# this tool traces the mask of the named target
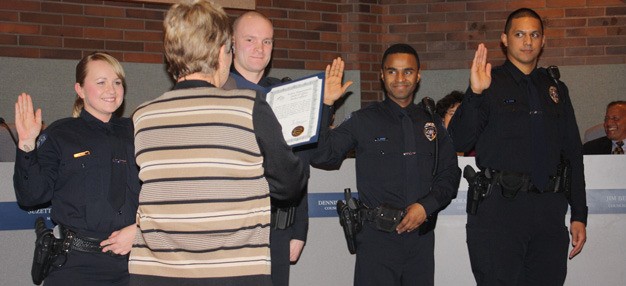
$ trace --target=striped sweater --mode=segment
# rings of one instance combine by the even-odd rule
[[[136,157],[140,170],[139,176],[143,183],[139,199],[138,220],[139,229],[130,256],[131,285],[269,285],[270,264],[269,243],[270,205],[268,180],[264,177],[263,158],[255,137],[252,119],[256,93],[248,90],[238,90],[226,91],[210,87],[173,90],[140,106],[134,113]]]

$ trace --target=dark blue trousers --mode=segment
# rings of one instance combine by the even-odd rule
[[[365,223],[363,229],[357,236],[357,247],[354,286],[378,286],[382,285],[389,286],[430,286],[434,285],[434,232],[432,231],[420,237],[417,232],[405,233],[399,236],[396,232],[388,233],[376,230],[370,223]]]
[[[270,234],[271,269],[271,277],[273,286],[289,286],[290,268],[290,242],[293,232],[293,228],[290,227],[284,230],[278,229],[271,229]]]
[[[108,286],[112,285],[117,286],[126,286],[129,284],[128,261],[128,256],[112,256],[101,253],[87,253],[72,250],[68,253],[66,262],[62,267],[58,268],[53,267],[48,276],[44,281],[44,286],[62,286],[73,285]]]
[[[467,230],[467,242],[473,274],[479,286],[501,285],[514,286],[530,285],[535,286],[547,286],[564,285],[567,269],[567,254],[569,242],[568,230],[565,224],[565,217],[568,207],[568,203],[564,194],[545,193],[541,194],[519,191],[515,198],[504,198],[501,194],[499,187],[495,187],[492,194],[480,204],[476,215],[468,215]]]

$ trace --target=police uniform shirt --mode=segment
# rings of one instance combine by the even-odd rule
[[[45,129],[38,138],[36,150],[27,153],[18,148],[15,165],[14,183],[17,200],[22,206],[34,206],[52,202],[51,216],[54,222],[70,229],[82,236],[105,239],[113,232],[134,223],[138,202],[140,186],[137,167],[134,159],[133,128],[131,119],[112,116],[109,122],[105,123],[94,117],[84,109],[78,118],[69,118],[58,120]],[[126,181],[125,200],[120,209],[114,209],[108,199],[111,182],[112,164],[123,164],[126,169],[126,177],[115,179]],[[125,150],[122,154],[124,158],[119,158],[117,163],[112,162],[111,135],[119,138]]]
[[[401,107],[388,98],[382,102],[377,102],[354,113],[350,118],[334,129],[329,129],[332,108],[325,105],[323,109],[322,129],[317,151],[313,154],[312,165],[327,168],[337,168],[351,149],[355,148],[357,185],[360,200],[367,206],[371,208],[384,204],[403,209],[418,201],[425,209],[428,216],[445,206],[456,196],[460,177],[456,154],[451,141],[438,116],[433,120],[425,109],[412,103],[404,109],[413,123],[415,139],[415,152],[406,152],[402,119],[404,113]],[[436,141],[439,145],[439,159],[437,173],[432,177]],[[416,168],[411,168],[408,163],[418,164]],[[433,135],[433,127],[436,123],[436,131]],[[415,174],[408,170],[416,170]]]
[[[306,190],[305,190],[300,200],[294,201],[279,201],[272,198],[272,206],[279,207],[296,207],[295,223],[290,227],[293,232],[293,236],[290,238],[305,241],[306,241],[308,234],[309,219],[308,212],[308,196]],[[230,74],[230,79],[234,79],[235,85],[229,88],[248,89],[259,91],[265,101],[266,98],[266,93],[268,88],[281,83],[280,79],[266,76],[262,77],[258,84],[251,82],[246,79],[231,65]],[[303,163],[307,181],[310,176],[310,168],[309,163],[311,154],[315,148],[317,144],[308,144],[299,146],[293,147],[293,151]]]
[[[466,152],[475,147],[477,165],[484,168],[488,167],[500,171],[504,170],[529,174],[532,167],[531,138],[532,133],[528,95],[528,90],[524,82],[525,75],[510,62],[506,61],[503,65],[493,69],[491,86],[480,95],[474,94],[469,87],[462,103],[455,114],[448,129],[458,152]],[[543,147],[547,149],[547,164],[550,175],[555,175],[562,153],[571,164],[572,175],[570,204],[572,211],[571,219],[585,223],[587,219],[587,212],[581,141],[572,105],[565,84],[559,81],[558,86],[542,67],[531,72],[530,77],[540,96],[546,137]]]

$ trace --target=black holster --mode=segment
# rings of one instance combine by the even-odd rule
[[[357,246],[356,241],[357,234],[362,230],[362,222],[360,210],[362,206],[361,202],[357,199],[352,197],[350,189],[346,188],[344,191],[345,201],[339,200],[338,199],[336,209],[339,216],[340,224],[343,229],[349,252],[352,254],[356,253]]]
[[[482,200],[488,196],[491,192],[493,184],[492,172],[488,169],[480,172],[475,172],[472,166],[468,165],[464,168],[463,176],[468,182],[468,186],[469,186],[467,194],[466,211],[469,215],[474,215],[477,213],[478,207]]]
[[[404,209],[400,209],[390,206],[386,204],[384,204],[372,209],[362,208],[361,213],[361,217],[365,220],[373,222],[376,227],[380,231],[387,232],[391,232],[395,231],[397,226],[402,220],[406,214],[406,212]]]
[[[557,168],[557,172],[556,176],[553,181],[554,181],[554,185],[552,189],[554,193],[564,192],[569,199],[571,192],[571,166],[569,160],[561,156],[561,161]]]
[[[65,257],[59,260],[59,256],[64,255],[69,251],[69,244],[68,240],[63,238],[59,239],[55,237],[52,230],[47,228],[42,217],[38,217],[35,222],[35,228],[36,236],[35,247],[32,266],[31,269],[31,276],[34,284],[40,285],[47,276],[52,266],[61,267],[65,262]]]
[[[529,191],[533,190],[530,180],[530,175],[522,173],[507,171],[503,171],[497,173],[494,180],[501,188],[502,196],[509,199],[515,197],[519,191]]]

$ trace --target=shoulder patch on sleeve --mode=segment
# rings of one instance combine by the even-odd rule
[[[45,142],[47,138],[47,134],[45,133],[41,133],[36,142],[36,148],[38,148]]]

